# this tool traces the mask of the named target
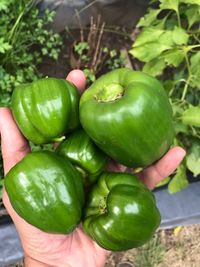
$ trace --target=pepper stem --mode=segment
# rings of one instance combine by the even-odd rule
[[[116,83],[112,83],[104,87],[95,95],[95,99],[99,102],[112,102],[122,97],[124,92],[124,89],[120,84]]]
[[[99,204],[99,208],[100,214],[105,214],[107,212],[107,208],[106,201],[107,197],[106,196],[102,199],[101,200]]]
[[[51,141],[56,142],[62,142],[65,138],[65,136],[61,136],[63,137],[55,138]]]

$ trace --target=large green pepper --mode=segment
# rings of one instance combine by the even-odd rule
[[[74,129],[79,125],[78,111],[79,99],[79,94],[74,85],[63,79],[49,78],[38,80],[30,84],[19,85],[14,91],[12,97],[12,111],[15,119],[20,129],[26,138],[36,144],[42,144],[57,141],[58,138],[62,137],[65,133]]]
[[[106,155],[96,146],[85,132],[81,128],[68,136],[66,140],[61,143],[56,150],[59,155],[67,157],[71,162],[77,169],[81,174],[84,180],[86,185],[94,183],[97,179],[99,175],[103,170],[107,161]]]
[[[124,69],[118,69],[104,75],[94,82],[89,89],[85,91],[80,100],[80,120],[83,127],[86,132],[100,148],[112,158],[121,163],[129,167],[143,167],[149,165],[160,158],[169,148],[172,143],[174,136],[172,117],[172,110],[167,96],[161,84],[156,79],[141,72]]]
[[[160,223],[160,215],[156,205],[154,196],[151,191],[148,190],[137,177],[131,175],[126,173],[103,173],[97,183],[91,191],[88,196],[83,226],[86,233],[102,247],[108,250],[117,251],[121,251],[140,246],[149,240],[153,235]]]
[[[46,232],[65,234],[71,232],[77,225],[80,222],[82,214],[82,209],[84,202],[83,182],[79,172],[65,159],[50,151],[43,151],[41,152],[34,152],[29,154],[9,171],[5,178],[5,187],[12,205],[16,212],[29,223]]]

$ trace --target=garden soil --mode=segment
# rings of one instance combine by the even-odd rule
[[[114,253],[111,254],[105,266],[106,267],[117,267],[120,263],[127,262],[131,263],[135,267],[200,267],[200,225],[192,225],[194,226],[180,227],[170,230],[165,230],[159,231],[152,241],[148,244],[138,249],[133,249],[126,252]],[[24,265],[20,264],[7,266],[5,267],[21,267]]]

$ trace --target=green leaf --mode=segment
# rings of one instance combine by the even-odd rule
[[[163,58],[158,58],[151,60],[152,61],[146,63],[143,68],[143,72],[147,73],[148,74],[153,76],[157,76],[162,74],[163,70],[165,67],[165,63]]]
[[[88,80],[88,82],[94,82],[96,79],[95,75],[92,70],[86,68],[86,69],[83,70],[83,71],[85,75]]]
[[[187,44],[189,36],[186,31],[182,28],[175,26],[174,31],[173,29],[173,34],[172,36],[174,43],[178,45]]]
[[[169,183],[170,179],[170,177],[165,177],[167,178],[164,178],[161,182],[156,185],[156,188],[163,186]]]
[[[2,54],[6,52],[6,51],[11,49],[12,47],[9,43],[4,40],[4,38],[0,38],[0,53],[2,53]]]
[[[188,134],[188,130],[189,132],[188,127],[188,126],[183,124],[182,122],[178,121],[179,122],[175,122],[174,125],[174,130],[176,135],[178,135],[180,133]]]
[[[170,49],[170,47],[164,44],[159,44],[156,42],[151,42],[153,43],[148,43],[138,47],[136,47],[130,50],[130,53],[136,58],[144,62],[148,62],[156,58],[162,54],[162,52],[168,49]]]
[[[186,11],[185,12],[188,22],[189,28],[191,28],[192,27],[194,23],[199,22],[200,12],[199,6],[198,8],[195,4],[195,6],[192,6],[188,7]]]
[[[175,85],[173,80],[164,80],[163,83],[164,88],[168,95],[169,95],[170,91],[174,88]]]
[[[10,4],[12,0],[0,0],[0,11],[8,9],[8,7]]]
[[[173,177],[168,186],[169,193],[174,194],[172,193],[176,193],[180,191],[188,186],[188,182],[186,174],[186,168],[183,162],[177,169],[176,173]]]
[[[180,0],[181,3],[189,4],[193,4],[200,5],[200,0]]]
[[[192,146],[189,153],[186,158],[186,165],[189,170],[193,173],[194,177],[195,177],[200,174],[200,142],[195,141],[195,142],[192,143]]]
[[[190,57],[191,64],[191,68],[192,78],[190,84],[193,88],[194,87],[200,88],[200,50],[199,52],[195,52],[197,53]]]
[[[179,1],[180,0],[160,0],[161,3],[160,6],[161,9],[168,9],[175,10],[176,12],[178,11]]]
[[[145,16],[140,19],[137,25],[137,27],[143,27],[141,26],[145,27],[152,26],[153,22],[155,21],[157,17],[160,12],[160,9],[149,9],[149,11]]]
[[[148,43],[154,42],[159,40],[160,36],[165,32],[163,30],[157,29],[153,27],[149,27],[149,28],[143,30],[138,36],[135,41],[133,45],[133,47],[137,47],[145,44]]]
[[[184,59],[185,55],[183,50],[177,48],[173,48],[175,49],[172,49],[168,51],[164,52],[162,56],[167,64],[169,65],[173,65],[174,67],[178,67],[182,62]]]
[[[172,31],[166,31],[151,27],[144,30],[137,38],[132,48],[129,52],[135,57],[144,62],[148,62],[155,58],[156,58],[161,55],[163,51],[165,51],[169,49],[173,46]]]
[[[167,45],[171,47],[174,45],[173,35],[173,31],[169,30],[165,30],[164,32],[163,30],[163,34],[160,36],[160,40],[159,38],[158,43]]]
[[[183,112],[182,117],[182,121],[184,124],[193,126],[200,127],[200,106],[195,106],[197,107],[192,106],[190,107],[186,110]]]

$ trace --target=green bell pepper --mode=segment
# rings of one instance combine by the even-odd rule
[[[78,108],[79,104],[79,94],[74,85],[63,79],[49,78],[38,80],[30,84],[19,85],[14,91],[12,97],[12,103],[11,105],[14,118],[24,136],[29,140],[36,144],[42,144],[56,141],[66,133],[75,129],[79,124]]]
[[[79,223],[81,219],[84,200],[83,181],[78,171],[72,166],[70,162],[57,155],[56,153],[48,151],[30,153],[9,171],[5,178],[5,187],[12,205],[16,212],[25,220],[32,225],[46,232],[64,234],[70,233]]]
[[[84,180],[85,185],[89,185],[95,182],[100,174],[103,170],[107,162],[107,156],[96,146],[85,132],[81,129],[74,132],[66,138],[66,140],[61,143],[56,150],[59,155],[67,157],[71,162],[77,169],[81,174]]]
[[[140,246],[147,242],[153,235],[160,223],[160,214],[157,208],[154,196],[142,183],[138,178],[127,173],[103,173],[97,183],[88,195],[85,212],[83,226],[85,232],[102,247],[108,250],[117,251],[122,251]]]
[[[80,100],[80,120],[83,127],[86,132],[97,145],[107,154],[113,159],[124,165],[135,168],[148,166],[164,155],[172,143],[174,135],[172,116],[172,110],[167,96],[161,84],[154,78],[140,72],[124,68],[112,71],[104,75],[94,82],[89,89],[84,92]]]

